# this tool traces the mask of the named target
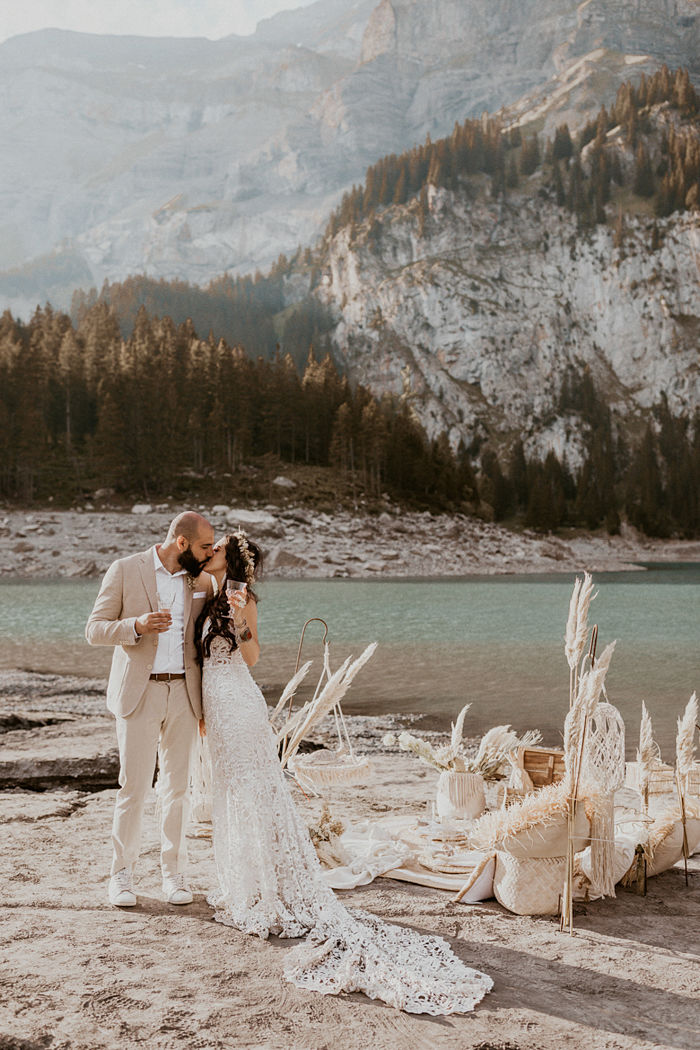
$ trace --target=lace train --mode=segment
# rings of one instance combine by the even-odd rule
[[[229,653],[226,643],[216,638],[203,671],[203,703],[212,762],[213,796],[213,844],[220,891],[210,896],[217,921],[263,938],[273,934],[291,939],[306,935],[305,942],[291,950],[284,975],[297,986],[328,994],[359,991],[408,1012],[436,1014],[467,1012],[493,987],[489,976],[463,965],[444,940],[386,923],[363,911],[346,909],[325,882],[307,828],[297,811],[278,760],[264,700],[239,652]]]

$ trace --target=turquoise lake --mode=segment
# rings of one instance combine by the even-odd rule
[[[474,735],[497,723],[511,723],[516,729],[540,728],[547,743],[558,744],[568,706],[568,671],[562,645],[574,575],[536,576],[529,575],[439,580],[357,581],[271,581],[260,584],[259,624],[263,653],[254,673],[271,702],[294,670],[301,627],[306,619],[315,615],[328,621],[332,666],[372,641],[380,643],[376,654],[355,681],[343,706],[350,713],[410,712],[425,715],[425,727],[446,727],[467,700],[472,704],[464,730]],[[642,699],[648,704],[664,758],[672,761],[676,719],[694,689],[700,688],[700,565],[671,565],[638,572],[598,574],[595,578],[598,594],[591,606],[590,622],[599,625],[599,650],[613,638],[618,644],[608,678],[608,699],[619,707],[626,722],[628,755],[636,745]],[[83,640],[84,624],[99,586],[98,581],[37,580],[0,583],[0,667],[106,676],[110,651],[88,647]],[[308,680],[314,684],[320,668],[322,627],[313,623],[308,629],[302,658],[315,660]]]

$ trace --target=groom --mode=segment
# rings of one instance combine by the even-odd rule
[[[117,560],[109,567],[85,629],[88,643],[115,647],[107,690],[107,706],[115,716],[120,759],[119,790],[116,800],[112,832],[113,856],[108,898],[113,905],[124,907],[136,905],[131,871],[140,853],[142,815],[159,751],[162,795],[161,863],[164,896],[170,904],[188,904],[194,899],[185,879],[187,806],[190,755],[201,713],[201,680],[194,643],[194,623],[211,591],[211,577],[201,575],[213,552],[214,530],[204,516],[187,511],[174,518],[164,542],[141,553]]]

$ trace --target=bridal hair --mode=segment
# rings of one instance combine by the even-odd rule
[[[245,580],[247,584],[247,595],[256,602],[260,599],[251,585],[262,572],[263,556],[259,546],[240,530],[227,536],[225,540],[226,574],[220,591],[206,602],[196,621],[195,628],[195,642],[200,663],[210,654],[211,642],[214,637],[224,637],[229,643],[230,651],[236,650],[237,646],[232,620],[229,616],[229,605],[226,593],[226,581],[231,580]],[[204,624],[209,617],[210,622],[209,629],[203,637]]]

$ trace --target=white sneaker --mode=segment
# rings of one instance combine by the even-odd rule
[[[126,867],[111,876],[109,884],[109,900],[112,905],[120,907],[130,907],[136,905],[137,899],[132,887],[132,877],[131,873]]]
[[[185,879],[184,875],[180,874],[172,876],[164,876],[163,880],[162,889],[168,903],[175,905],[185,905],[193,902],[193,895]]]

